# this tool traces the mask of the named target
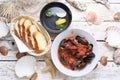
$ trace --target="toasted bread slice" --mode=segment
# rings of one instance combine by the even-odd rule
[[[15,24],[14,31],[15,35],[19,38],[21,38],[19,30],[19,25],[18,27],[19,21],[18,19]]]
[[[24,40],[27,44],[28,42],[28,35],[27,31],[28,27],[32,25],[32,23],[28,18],[26,21],[25,19],[23,30],[23,34],[22,32],[23,38],[23,42]]]
[[[25,18],[21,18],[19,22],[19,24],[20,28],[19,26],[20,31],[20,35],[23,41],[23,30],[24,26]]]
[[[47,43],[45,38],[43,34],[37,31],[38,32],[34,32],[33,35],[35,43],[35,51],[39,53],[44,51],[46,47]]]
[[[32,26],[29,26],[27,30],[28,34],[28,38],[29,38],[28,42],[29,46],[33,49],[35,48],[35,42],[33,37],[33,33],[37,31],[36,26],[34,25],[30,25]]]

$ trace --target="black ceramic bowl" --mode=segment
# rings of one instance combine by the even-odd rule
[[[40,19],[41,23],[46,29],[48,31],[52,33],[59,33],[63,31],[68,28],[68,27],[71,23],[72,19],[72,15],[70,10],[65,4],[58,2],[51,2],[53,3],[49,3],[46,5],[45,6],[42,10],[40,15]],[[55,22],[59,19],[61,19],[61,17],[57,16],[56,14],[57,12],[61,12],[62,11],[66,13],[66,16],[62,17],[63,18],[67,20],[66,21],[64,24],[64,27],[61,29],[56,29],[56,25]],[[46,15],[46,11],[49,11],[47,10],[51,10],[53,14],[53,15],[49,17],[47,16]]]

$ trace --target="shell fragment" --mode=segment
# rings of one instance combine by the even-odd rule
[[[21,78],[24,77],[28,77],[29,78],[35,73],[36,69],[36,59],[32,56],[25,56],[21,58],[20,58],[17,62],[15,66],[15,72],[17,76]]]

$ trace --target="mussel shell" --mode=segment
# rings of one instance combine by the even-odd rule
[[[60,57],[60,60],[62,64],[68,64],[70,62],[62,57]]]
[[[87,64],[83,62],[77,66],[79,67],[77,68],[83,69]]]
[[[72,71],[73,69],[74,71],[77,67],[77,65],[75,64],[71,64]]]
[[[76,42],[75,44],[74,40],[69,39],[65,42],[69,42],[73,45],[76,46]]]
[[[93,57],[94,59],[95,55],[92,51],[88,53],[87,54],[88,57]]]
[[[78,42],[84,45],[88,45],[88,41],[84,42],[86,41],[83,41],[83,38],[79,36],[76,36],[76,40],[78,40]]]
[[[91,44],[90,45],[93,49],[93,44]]]
[[[96,55],[92,52],[89,52],[85,58],[83,58],[83,61],[86,62],[90,63],[93,59],[95,56]]]
[[[65,49],[59,49],[59,53],[62,54],[64,53]]]
[[[63,39],[60,43],[60,47],[61,47],[65,48],[64,44],[66,40],[67,39]]]

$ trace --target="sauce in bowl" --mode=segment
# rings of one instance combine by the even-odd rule
[[[83,68],[88,64],[90,64],[93,59],[95,56],[96,55],[92,52],[93,46],[93,44],[90,44],[85,37],[83,37],[76,35],[71,35],[73,36],[69,36],[62,40],[58,48],[58,56],[59,60],[64,66],[65,67],[71,70],[79,70]]]

